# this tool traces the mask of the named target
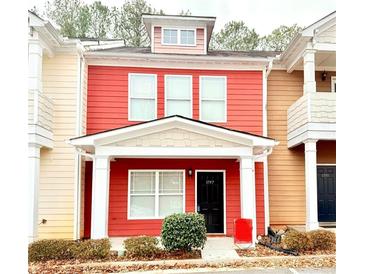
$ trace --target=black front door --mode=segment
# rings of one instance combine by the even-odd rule
[[[317,166],[317,181],[318,203],[318,222],[336,222],[336,166]]]
[[[224,233],[224,220],[223,183],[223,172],[197,172],[197,211],[205,216],[205,220],[208,233]]]

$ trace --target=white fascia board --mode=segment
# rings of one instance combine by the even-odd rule
[[[269,58],[265,57],[235,57],[237,56],[229,57],[210,56],[204,55],[192,55],[174,54],[176,55],[168,54],[163,54],[141,53],[127,53],[109,52],[89,51],[85,53],[86,58],[91,57],[98,58],[96,57],[103,58],[115,58],[119,59],[124,58],[134,58],[156,60],[162,59],[169,60],[185,60],[188,58],[193,61],[215,61],[238,62],[244,62],[261,63],[266,65],[270,62]]]
[[[215,157],[219,158],[223,157],[228,158],[234,158],[243,156],[246,157],[253,157],[253,153],[252,148],[248,147],[240,147],[228,148],[218,147],[214,148],[208,147],[201,148],[183,147],[129,147],[107,146],[96,146],[95,151],[95,155],[100,156],[128,157],[148,157],[152,158],[159,157],[157,158],[166,157],[170,158],[173,157],[185,158],[204,157]]]
[[[313,45],[313,49],[320,51],[327,51],[336,52],[336,44],[332,43],[316,43]]]
[[[172,117],[167,119],[157,120],[152,122],[140,124],[123,128],[100,133],[95,135],[87,136],[72,140],[69,143],[76,146],[99,145],[104,145],[116,142],[119,140],[141,136],[173,128],[179,128],[194,132],[211,136],[217,138],[221,138],[225,140],[239,143],[246,146],[272,146],[276,145],[276,141],[274,140],[248,134],[232,131],[230,130],[192,121],[178,117]]]
[[[179,21],[192,21],[211,22],[215,22],[217,18],[213,17],[206,18],[202,17],[198,17],[190,16],[188,17],[163,15],[164,16],[156,15],[142,15],[142,18],[143,22],[150,23],[149,21],[154,20],[159,20],[164,21],[173,20],[178,22]]]
[[[106,58],[88,58],[87,60],[89,65],[102,66],[125,67],[157,68],[170,69],[187,69],[210,70],[216,70],[239,71],[250,71],[254,70],[256,71],[260,71],[265,68],[266,64],[258,63],[252,64],[240,62],[235,63],[222,61],[220,62],[212,60],[203,61],[199,60],[197,61],[187,58],[184,60],[163,59],[155,60],[151,60],[147,58],[112,58],[114,59]]]
[[[308,36],[313,37],[314,31],[315,29],[319,29],[323,28],[325,30],[336,23],[336,12],[334,12],[314,23],[303,30],[302,33],[303,36]]]

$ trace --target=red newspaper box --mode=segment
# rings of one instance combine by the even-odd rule
[[[234,243],[243,244],[248,243],[252,243],[252,219],[243,219],[239,218],[241,219],[235,219],[234,222]]]

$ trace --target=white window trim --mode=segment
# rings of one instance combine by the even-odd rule
[[[131,99],[139,99],[137,98],[132,98],[131,95],[131,76],[136,76],[134,75],[143,76],[154,76],[155,82],[154,98],[155,102],[155,114],[153,118],[150,120],[156,119],[157,117],[157,100],[158,102],[157,93],[157,74],[153,74],[135,73],[128,73],[128,121],[145,121],[147,120],[139,119],[132,119],[131,114]],[[141,99],[153,99],[151,98],[138,98]]]
[[[161,45],[179,46],[194,47],[196,46],[196,39],[197,41],[196,33],[196,29],[194,28],[185,28],[167,27],[161,27]],[[181,41],[181,30],[194,31],[194,44],[182,44]],[[177,43],[165,43],[164,40],[164,30],[177,30]]]
[[[127,216],[127,220],[160,220],[166,218],[164,217],[160,217],[158,216],[159,206],[158,204],[159,200],[159,173],[162,172],[182,172],[183,174],[183,194],[182,192],[183,200],[183,213],[187,212],[186,211],[185,209],[186,191],[186,178],[185,169],[131,169],[129,170],[128,171],[128,191]],[[156,179],[155,192],[155,216],[153,217],[134,217],[130,216],[131,188],[131,173],[133,172],[155,172]],[[169,195],[175,195],[173,194],[175,193],[169,193]],[[179,194],[175,194],[176,195],[181,195]]]
[[[222,123],[226,123],[227,121],[227,76],[212,76],[203,75],[199,76],[199,120],[207,122],[213,122]],[[225,83],[225,89],[224,98],[225,104],[224,119],[222,120],[203,120],[202,117],[202,79],[205,78],[223,78]],[[215,100],[217,101],[222,101],[220,98],[219,100]],[[214,100],[210,100],[213,101],[215,101]]]
[[[226,170],[217,170],[211,169],[213,170],[205,169],[198,169],[196,170],[195,171],[195,205],[194,203],[195,209],[195,213],[197,213],[197,176],[198,172],[208,172],[219,173],[223,173],[223,212],[224,210],[223,215],[224,229],[223,233],[218,233],[221,234],[226,234],[226,226],[227,222],[226,217],[226,200],[227,202],[226,195]]]
[[[191,82],[190,89],[190,102],[191,112],[191,116],[187,118],[192,118],[193,116],[193,79],[192,75],[178,75],[166,74],[164,80],[164,103],[165,105],[164,110],[165,118],[167,115],[167,99],[168,101],[167,94],[167,78],[170,77],[191,78],[190,79],[190,84]],[[185,99],[172,98],[168,98],[171,100],[183,100]]]
[[[337,76],[331,76],[331,92],[335,92],[336,77]]]

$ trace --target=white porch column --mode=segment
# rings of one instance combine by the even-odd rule
[[[38,200],[39,186],[40,164],[40,145],[34,144],[28,144],[28,162],[29,166],[28,175],[29,176],[28,181],[28,195],[29,200],[28,209],[29,210],[28,215],[28,238],[29,242],[36,240],[38,236]]]
[[[312,92],[316,92],[315,70],[315,54],[316,50],[308,49],[304,51],[303,58],[304,79],[304,87],[303,85],[304,94]]]
[[[38,34],[33,32],[33,38],[28,39],[28,86],[29,92],[33,93],[33,104],[34,109],[33,113],[34,115],[33,119],[33,124],[37,124],[39,115],[38,116],[39,106],[38,107],[39,99],[39,94],[42,89],[42,61],[43,51],[42,47],[38,38]]]
[[[241,218],[252,219],[252,223],[253,229],[252,233],[253,239],[253,244],[256,240],[256,206],[255,183],[255,177],[254,160],[250,157],[240,157],[240,191],[241,213]]]
[[[318,220],[317,203],[317,165],[316,144],[317,140],[308,140],[304,142],[305,144],[305,174],[306,196],[306,231],[317,229],[319,226]]]
[[[91,239],[98,239],[108,237],[108,218],[109,196],[109,181],[110,165],[110,161],[108,156],[100,156],[96,155],[93,164],[92,194],[92,199],[91,226]]]

